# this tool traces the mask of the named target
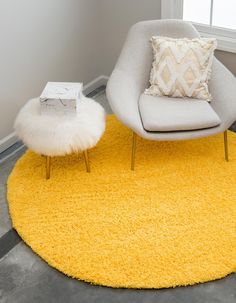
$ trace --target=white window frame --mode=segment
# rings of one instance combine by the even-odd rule
[[[218,27],[205,25],[203,24],[193,23],[196,28],[203,37],[214,37],[218,40],[218,45],[217,49],[234,53],[236,53],[236,30],[232,30]],[[183,1],[185,0],[161,0],[161,15],[162,19],[183,19]]]

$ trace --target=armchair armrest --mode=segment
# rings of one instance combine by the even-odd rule
[[[232,123],[236,120],[236,79],[234,75],[220,62],[216,59],[214,59],[213,63],[211,81],[210,79],[209,88],[213,98],[211,105],[220,117],[222,121],[222,126],[226,129],[230,127]]]
[[[112,74],[108,82],[106,91],[108,100],[113,111],[116,115],[120,121],[141,135],[143,128],[142,123],[140,117],[138,105],[139,97],[143,92],[146,86],[146,84],[139,81],[135,81],[135,78],[131,77],[125,72],[119,69],[115,69]]]

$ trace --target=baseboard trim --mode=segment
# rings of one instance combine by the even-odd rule
[[[0,153],[4,152],[4,151],[10,147],[18,141],[18,139],[15,134],[15,132],[12,132],[11,134],[1,140],[0,141]]]
[[[94,90],[95,90],[99,87],[107,84],[108,78],[107,76],[101,75],[100,76],[96,78],[84,86],[83,93],[86,95],[90,93]],[[17,135],[16,137],[15,132],[13,132],[1,140],[0,141],[0,153],[4,152],[7,149],[17,142],[18,140]]]
[[[105,76],[106,75],[102,75],[98,77],[87,84],[85,85],[83,91],[85,95],[87,95],[98,88],[99,87],[107,84],[109,77]]]

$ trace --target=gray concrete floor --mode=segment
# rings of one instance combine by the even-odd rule
[[[115,289],[91,285],[68,277],[49,266],[24,243],[20,242],[0,260],[0,303],[55,303],[75,302],[78,303],[144,303],[236,303],[236,273],[220,280],[188,287],[179,287],[174,289],[144,290]],[[6,196],[6,181],[17,159],[24,153],[25,149],[22,149],[10,157],[4,162],[0,164],[0,238],[11,229],[11,222],[9,217]],[[111,112],[106,100],[104,92],[100,92],[94,98],[106,108],[107,112]]]
[[[2,237],[10,228],[11,230],[11,222],[9,216],[7,203],[6,198],[6,189],[7,191],[6,184],[7,180],[10,173],[17,159],[25,152],[26,148],[23,147],[23,148],[4,161],[3,163],[0,163],[0,237]]]

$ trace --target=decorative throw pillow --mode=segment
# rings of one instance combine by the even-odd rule
[[[211,101],[211,96],[208,89],[208,84],[211,74],[211,70],[214,53],[217,45],[216,39],[212,38],[178,39],[154,36],[151,40],[154,55],[154,59],[150,79],[151,86],[145,90],[145,94],[161,96],[180,97],[186,97]]]

